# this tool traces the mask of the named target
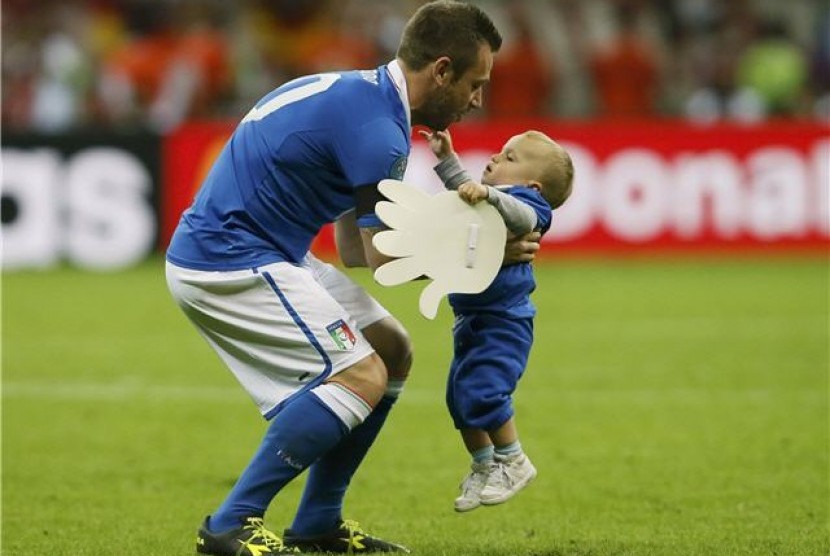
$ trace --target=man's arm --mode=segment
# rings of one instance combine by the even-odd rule
[[[372,239],[375,234],[386,229],[377,225],[376,227],[360,227],[360,236],[362,240],[365,259],[369,268],[375,270],[384,264],[395,259],[381,253],[373,246]]]
[[[355,228],[359,229],[359,237],[362,244],[361,248],[366,265],[374,271],[382,265],[394,259],[379,252],[372,243],[373,236],[379,232],[387,229],[374,213],[376,203],[386,198],[378,191],[377,184],[358,187],[356,193]]]
[[[334,237],[338,253],[344,265],[349,268],[360,267],[367,267],[368,265],[365,254],[363,242],[360,231],[357,225],[355,211],[349,211],[336,220],[334,224]]]
[[[354,212],[352,210],[336,221],[334,226],[335,240],[340,257],[344,265],[349,268],[360,267],[368,267],[374,270],[393,259],[377,251],[372,242],[373,235],[385,229],[379,226],[375,227],[362,228],[358,227]]]

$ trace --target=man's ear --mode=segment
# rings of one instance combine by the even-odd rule
[[[452,60],[446,56],[442,56],[435,61],[432,66],[432,78],[437,85],[442,87],[450,83],[453,77]]]
[[[527,183],[527,187],[531,188],[541,193],[543,188],[541,182],[534,180],[529,180]]]

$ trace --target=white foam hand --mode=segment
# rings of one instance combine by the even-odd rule
[[[419,301],[419,310],[426,318],[435,319],[442,296],[452,293],[479,293],[491,284],[502,263],[506,238],[506,228],[502,219],[494,207],[484,202],[472,206],[461,200],[456,192],[448,191],[431,196],[412,186],[396,180],[383,180],[379,185],[379,191],[391,201],[381,201],[376,204],[376,214],[391,229],[375,234],[373,244],[378,251],[396,259],[379,267],[374,274],[375,281],[386,286],[393,286],[424,276],[433,279],[422,291]]]

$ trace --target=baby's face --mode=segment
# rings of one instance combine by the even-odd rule
[[[494,154],[483,172],[481,182],[487,185],[525,185],[530,181],[539,179],[541,172],[541,162],[544,158],[545,144],[524,134],[520,134],[513,137],[506,142],[500,153]]]

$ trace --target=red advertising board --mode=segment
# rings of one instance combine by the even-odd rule
[[[543,131],[561,143],[571,154],[577,171],[573,194],[566,204],[555,212],[551,231],[545,238],[542,253],[581,252],[605,252],[795,250],[826,251],[830,245],[830,126],[806,122],[778,122],[752,126],[695,126],[679,122],[605,123],[565,123],[542,120],[456,124],[452,129],[454,143],[466,167],[477,177],[493,152],[497,152],[508,138],[529,128]],[[163,161],[162,247],[167,243],[181,212],[188,206],[200,182],[233,129],[233,123],[186,124],[165,139]],[[441,186],[431,169],[435,162],[423,141],[415,137],[405,180],[425,189],[439,191]],[[334,254],[330,230],[323,230],[314,249],[323,256]]]

